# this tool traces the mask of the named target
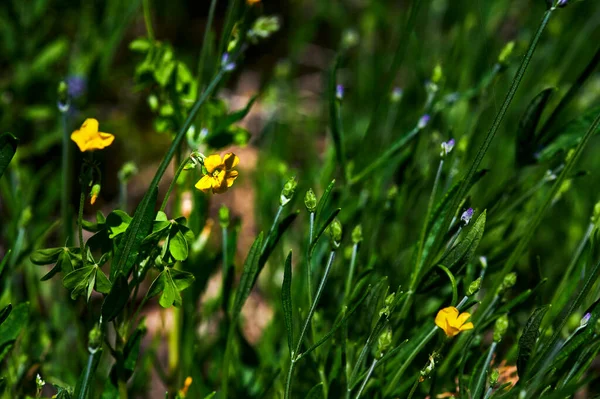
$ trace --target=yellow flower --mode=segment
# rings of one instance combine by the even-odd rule
[[[470,313],[465,312],[460,314],[457,308],[453,307],[447,307],[440,310],[436,316],[435,320],[435,324],[445,332],[448,337],[453,337],[462,331],[473,329],[474,327],[472,322],[464,323],[471,317]]]
[[[93,118],[87,118],[84,122],[79,130],[74,131],[71,136],[71,140],[75,141],[81,152],[97,150],[110,146],[114,140],[113,134],[100,132],[98,131],[99,124],[97,120]]]
[[[255,4],[261,3],[259,2],[262,0],[246,0],[247,4],[251,6]]]
[[[219,155],[210,155],[204,159],[204,166],[208,172],[200,179],[195,186],[198,189],[206,193],[210,192],[212,188],[212,193],[223,193],[230,187],[238,176],[238,172],[232,169],[239,163],[239,159],[234,153],[226,153],[222,159]]]

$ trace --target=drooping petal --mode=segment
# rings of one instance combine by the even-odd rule
[[[99,125],[97,120],[93,118],[87,118],[84,122],[79,130],[74,131],[71,136],[72,141],[76,143],[81,152],[97,150],[105,148],[111,145],[114,140],[113,134],[100,132],[98,130]]]
[[[227,185],[227,187],[231,187],[238,176],[238,172],[234,170],[235,171],[228,171],[226,175]]]
[[[209,156],[204,159],[204,165],[209,173],[213,173],[217,167],[221,166],[223,164],[222,160],[220,156],[216,154],[214,154]]]
[[[239,164],[239,158],[233,153],[226,153],[223,158],[223,162],[226,166],[227,171],[232,169]]]
[[[207,175],[205,175],[196,183],[195,187],[205,193],[208,193],[212,187],[212,181],[213,179]]]
[[[467,312],[463,312],[465,313],[462,313],[458,316],[456,326],[459,327],[463,325],[471,316],[471,314]]]
[[[472,322],[467,322],[469,323],[464,324],[460,327],[460,331],[470,330],[474,328],[474,326]]]

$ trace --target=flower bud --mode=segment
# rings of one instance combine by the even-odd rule
[[[230,58],[229,53],[224,53],[221,60],[221,67],[222,67],[224,71],[228,72],[233,70],[234,68],[235,70],[236,65],[235,63],[230,61]]]
[[[304,202],[305,206],[310,213],[314,213],[316,210],[317,204],[317,200],[316,196],[314,192],[311,188],[309,188],[306,193],[304,198]]]
[[[469,296],[471,296],[475,294],[480,290],[481,284],[481,277],[479,277],[479,278],[470,283],[469,287],[468,287],[466,295]]]
[[[500,288],[503,291],[509,289],[515,285],[517,280],[517,276],[516,273],[512,272],[513,273],[510,273],[504,278]]]
[[[344,86],[340,84],[339,83],[336,87],[336,98],[339,102],[340,101],[343,99],[344,93]]]
[[[453,149],[455,144],[455,140],[453,139],[448,140],[450,141],[444,142],[441,145],[442,150],[440,155],[443,157],[447,156],[452,150]]]
[[[392,92],[390,96],[390,100],[395,103],[399,102],[402,98],[403,94],[403,90],[401,88],[397,87],[395,87]]]
[[[428,124],[430,120],[430,116],[427,114],[425,114],[419,119],[417,127],[419,128],[417,129],[424,129]]]
[[[348,49],[353,47],[357,45],[359,40],[359,36],[356,30],[352,29],[347,29],[347,30],[343,32],[342,39],[342,46],[344,49]]]
[[[38,393],[41,393],[41,391],[46,384],[46,383],[41,377],[39,373],[36,376],[36,384]]]
[[[230,213],[228,208],[224,205],[223,204],[219,210],[219,221],[222,228],[227,228],[229,225],[230,217]]]
[[[88,338],[88,347],[92,349],[96,349],[102,346],[102,333],[99,327],[95,326],[89,333]]]
[[[291,200],[295,192],[297,186],[297,182],[295,177],[291,177],[285,184],[281,192],[280,198],[280,202],[281,206],[284,206],[288,204]]]
[[[465,210],[461,216],[461,221],[463,221],[466,227],[466,225],[468,225],[472,217],[474,212],[473,208],[468,208],[466,211]]]
[[[443,72],[442,68],[440,64],[437,64],[434,69],[432,76],[432,79],[431,79],[433,83],[438,83],[442,80],[443,76]]]
[[[327,229],[327,232],[330,238],[331,245],[334,250],[340,247],[342,236],[342,226],[338,219],[334,219]]]
[[[499,343],[502,339],[508,327],[508,316],[505,314],[496,320],[494,329],[493,338],[494,342],[495,342]]]
[[[515,44],[514,41],[509,41],[504,47],[501,51],[499,56],[498,59],[498,63],[504,65],[505,65],[508,58],[512,53],[514,49]]]
[[[90,194],[90,203],[91,205],[95,204],[96,201],[100,193],[101,189],[101,185],[99,184],[94,184],[92,187]]]
[[[57,103],[59,111],[63,113],[68,112],[70,104],[69,97],[69,89],[68,85],[65,81],[61,81],[58,86],[57,93],[57,99],[58,97]]]
[[[128,182],[132,177],[138,173],[138,169],[134,162],[126,162],[121,168],[119,172],[118,173],[118,177],[121,182],[124,183]]]
[[[380,358],[388,351],[392,343],[392,331],[389,327],[378,337],[377,357]]]
[[[490,374],[490,386],[492,387],[496,385],[498,381],[500,373],[499,370],[500,369],[494,368]]]
[[[563,8],[567,6],[569,1],[570,0],[558,0],[557,4],[555,5],[558,7]]]
[[[353,228],[352,235],[351,234],[353,244],[357,245],[361,243],[363,239],[362,230],[362,228],[360,224]]]

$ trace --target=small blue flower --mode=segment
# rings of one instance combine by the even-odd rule
[[[430,120],[430,116],[428,114],[424,114],[419,120],[418,125],[417,125],[419,129],[424,129],[428,124]]]
[[[441,155],[443,157],[447,156],[452,150],[455,145],[455,140],[453,139],[448,140],[450,141],[444,142],[441,145],[442,150]]]
[[[461,221],[463,221],[465,225],[468,225],[472,217],[474,212],[473,208],[469,208],[461,214]]]
[[[221,65],[225,72],[226,71],[228,72],[233,70],[234,68],[235,70],[236,65],[234,62],[230,62],[230,57],[228,53],[224,53],[222,57],[221,64]]]
[[[581,320],[580,323],[580,328],[582,328],[586,327],[591,317],[591,313],[587,312]]]
[[[336,87],[336,97],[338,100],[342,100],[344,95],[344,89],[343,85],[339,84]]]
[[[86,78],[80,75],[72,75],[67,77],[66,81],[68,88],[68,93],[70,97],[76,99],[84,95],[86,91],[87,87],[87,82]]]

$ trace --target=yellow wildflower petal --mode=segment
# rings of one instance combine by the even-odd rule
[[[213,193],[217,193],[218,194],[223,193],[228,190],[226,189],[228,188],[227,181],[225,178],[226,174],[225,170],[222,170],[218,172],[217,176],[213,177],[212,182],[212,187]]]
[[[226,153],[223,158],[223,162],[225,165],[227,170],[230,170],[237,166],[239,162],[239,158],[233,153]]]
[[[97,120],[93,118],[87,118],[84,122],[79,130],[74,131],[71,136],[72,141],[76,143],[81,152],[96,150],[105,148],[111,145],[114,140],[113,134],[100,132],[98,130],[99,125]]]
[[[459,315],[456,321],[456,327],[458,327],[458,328],[464,324],[471,316],[471,314],[467,312],[464,312]]]
[[[208,193],[212,187],[212,181],[213,179],[207,175],[205,175],[196,183],[195,187],[200,190],[206,193]]]
[[[224,165],[220,156],[216,154],[208,156],[204,160],[204,165],[209,173],[213,173],[219,166]]]
[[[469,323],[464,324],[460,327],[460,331],[470,330],[474,328],[474,326],[472,322],[467,322]]]
[[[86,133],[97,133],[99,128],[99,122],[94,118],[87,118],[82,125],[80,129],[82,131]]]
[[[97,195],[92,195],[90,200],[90,204],[93,205],[95,204],[97,197]]]
[[[231,187],[238,176],[238,172],[234,170],[235,171],[228,171],[226,176],[227,186],[227,187]]]
[[[435,320],[435,324],[443,330],[448,337],[452,337],[456,335],[459,331],[460,326],[456,326],[455,323],[459,313],[458,309],[454,307],[448,307],[440,310],[437,314]]]

